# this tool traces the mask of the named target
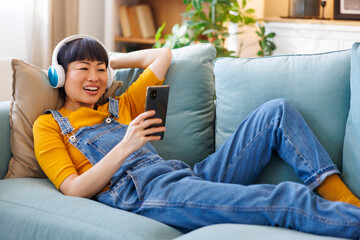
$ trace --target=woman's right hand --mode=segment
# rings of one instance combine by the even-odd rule
[[[163,132],[165,131],[165,127],[154,127],[148,128],[154,124],[159,124],[163,121],[159,118],[150,118],[155,115],[155,111],[151,110],[138,115],[133,121],[131,121],[129,125],[125,135],[121,143],[125,148],[125,145],[129,152],[133,152],[139,149],[144,146],[147,142],[152,141],[158,141],[162,138],[159,136],[154,136],[151,134]]]

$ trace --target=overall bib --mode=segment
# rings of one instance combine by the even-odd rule
[[[199,163],[191,170],[186,163],[176,160],[165,160],[160,157],[150,143],[131,154],[111,179],[110,190],[98,194],[94,198],[98,201],[113,207],[140,214],[173,226],[185,232],[208,225],[220,223],[236,223],[278,226],[316,234],[350,238],[360,238],[360,209],[352,205],[339,202],[328,202],[312,192],[329,174],[340,173],[327,154],[295,108],[283,99],[266,102],[245,119],[231,137],[214,153]],[[114,119],[118,117],[118,102],[110,97],[109,104],[109,116],[100,124],[81,128],[75,132],[68,118],[63,117],[58,111],[50,110],[61,129],[63,135],[68,135],[70,143],[82,152],[93,165],[100,161],[109,151],[121,141],[127,131],[127,125],[120,124]],[[291,182],[283,182],[276,186],[267,184],[249,185],[253,183],[270,159],[273,151],[277,152],[294,170],[305,185]]]

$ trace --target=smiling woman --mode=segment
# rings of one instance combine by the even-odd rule
[[[93,108],[95,104],[109,86],[111,86],[111,81],[107,81],[111,79],[111,70],[107,71],[107,69],[110,69],[109,62],[109,57],[106,51],[102,45],[94,39],[86,38],[80,38],[69,42],[64,42],[58,52],[54,51],[53,61],[57,64],[61,65],[64,72],[66,81],[64,87],[61,88],[60,92],[65,101],[65,107],[70,110],[75,110],[81,106],[86,106]]]
[[[64,89],[66,94],[64,108],[71,110],[75,110],[83,106],[93,108],[95,104],[104,93],[106,89],[107,81],[106,63],[97,61],[74,61],[76,62],[71,62],[68,66],[66,74],[66,79]]]

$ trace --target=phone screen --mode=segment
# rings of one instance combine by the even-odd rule
[[[145,111],[154,110],[155,110],[156,114],[151,118],[161,118],[163,123],[159,124],[155,124],[150,126],[150,128],[153,127],[165,126],[167,110],[169,91],[170,87],[167,85],[162,85],[160,86],[150,86],[147,88],[146,99],[145,107]],[[161,139],[165,138],[164,137],[164,132],[160,132],[162,133],[156,133],[153,135],[157,136],[161,136]]]

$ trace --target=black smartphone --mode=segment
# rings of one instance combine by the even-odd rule
[[[156,114],[151,118],[158,118],[162,119],[162,123],[160,124],[155,124],[150,126],[149,128],[154,127],[165,126],[167,110],[169,92],[170,88],[168,85],[161,85],[159,86],[151,86],[147,87],[146,97],[145,110],[145,111],[154,110],[155,110]],[[162,133],[158,133],[152,134],[156,136],[161,136],[161,139],[165,138],[164,137],[164,132],[160,132]]]

